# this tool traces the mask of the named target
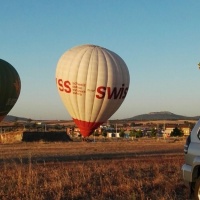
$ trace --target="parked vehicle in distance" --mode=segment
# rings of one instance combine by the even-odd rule
[[[200,118],[199,120],[196,124],[192,130],[190,135],[188,137],[184,146],[185,159],[185,163],[182,167],[183,177],[185,184],[189,187],[190,191],[190,196],[194,198],[195,199],[200,199]]]

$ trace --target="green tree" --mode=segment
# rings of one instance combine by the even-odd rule
[[[141,130],[139,130],[138,132],[137,130],[136,137],[138,138],[143,136],[143,134]]]
[[[132,129],[129,134],[130,137],[135,137],[134,131]]]
[[[175,127],[171,133],[170,136],[174,137],[178,136],[179,137],[184,135],[184,134],[181,128],[180,130],[178,127]]]
[[[124,137],[125,135],[125,133],[123,129],[119,131],[121,132],[119,133],[120,137]]]
[[[135,130],[131,130],[129,136],[132,137],[136,137],[137,135],[137,131]]]
[[[154,128],[152,128],[151,131],[151,137],[155,137],[157,133],[157,130]]]

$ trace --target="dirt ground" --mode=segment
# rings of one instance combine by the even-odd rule
[[[0,178],[0,199],[4,200],[11,199],[32,199],[36,200],[49,199],[62,200],[66,199],[73,200],[136,200],[179,200],[188,199],[189,195],[189,191],[185,186],[182,177],[181,167],[184,162],[184,156],[183,147],[186,140],[177,138],[168,140],[143,138],[138,140],[99,140],[87,142],[76,141],[70,142],[24,142],[12,144],[0,144],[0,165],[1,169]]]

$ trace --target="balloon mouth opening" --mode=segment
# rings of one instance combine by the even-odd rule
[[[85,138],[86,137],[90,136],[93,132],[96,129],[104,122],[89,122],[76,119],[73,118],[73,119],[75,123],[78,127],[80,130],[81,135]]]

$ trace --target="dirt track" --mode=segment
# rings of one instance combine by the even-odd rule
[[[184,140],[174,142],[173,140],[169,141],[159,140],[159,141],[150,139],[146,140],[142,140],[136,141],[127,140],[122,141],[92,142],[73,142],[59,143],[45,143],[41,142],[35,143],[27,143],[9,144],[0,145],[0,162],[8,162],[12,161],[24,163],[31,162],[35,162],[39,163],[44,162],[52,162],[61,161],[65,162],[74,161],[93,160],[110,159],[115,159],[132,158],[156,156],[173,155],[173,156],[180,155],[184,155],[183,150]]]

